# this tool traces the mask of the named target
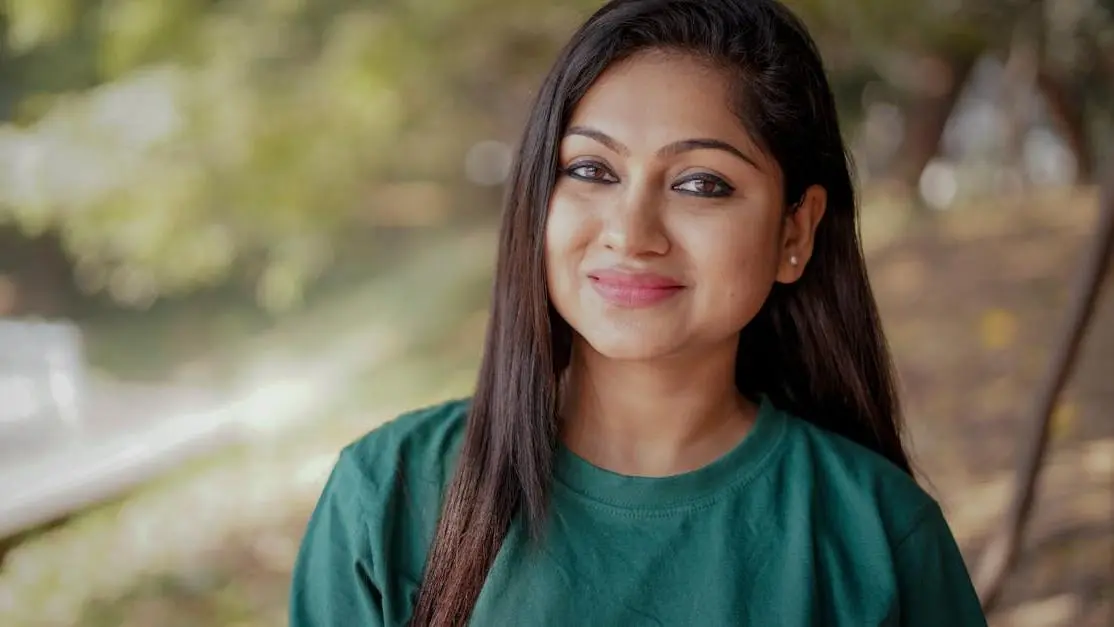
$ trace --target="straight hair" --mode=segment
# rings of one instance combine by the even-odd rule
[[[776,160],[783,174],[786,212],[793,212],[809,186],[820,185],[827,191],[827,210],[816,231],[813,256],[798,282],[776,285],[758,315],[741,331],[735,385],[752,400],[762,394],[780,408],[875,451],[911,475],[901,436],[901,422],[892,364],[868,278],[857,225],[857,207],[849,156],[841,135],[834,100],[817,47],[802,22],[777,0],[612,0],[596,12],[572,35],[537,93],[510,173],[500,233],[488,331],[460,455],[431,545],[411,624],[415,627],[453,627],[466,624],[513,519],[521,516],[532,536],[538,538],[545,524],[558,435],[558,382],[569,365],[573,331],[551,306],[547,291],[544,242],[548,207],[558,170],[558,147],[572,112],[594,81],[611,65],[642,51],[657,49],[688,53],[719,67],[732,82],[731,108],[761,149]]]

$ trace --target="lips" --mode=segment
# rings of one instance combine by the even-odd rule
[[[588,273],[588,277],[593,288],[605,301],[618,306],[632,308],[647,307],[659,304],[675,296],[686,288],[683,283],[668,276],[647,272],[637,272],[614,269],[606,269]]]

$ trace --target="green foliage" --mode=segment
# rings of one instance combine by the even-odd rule
[[[56,229],[74,262],[78,281],[88,291],[106,290],[122,303],[143,306],[162,295],[187,292],[245,272],[256,283],[262,303],[277,310],[296,302],[304,285],[329,264],[335,240],[354,229],[419,214],[442,220],[451,205],[435,211],[422,203],[452,196],[426,192],[459,182],[464,153],[475,140],[506,136],[502,115],[523,79],[533,79],[583,13],[582,8],[537,0],[511,3],[488,0],[369,3],[358,0],[165,0],[98,0],[9,0],[5,6],[6,44],[2,59],[8,84],[14,86],[10,120],[0,128],[0,220],[13,220],[29,234]]]

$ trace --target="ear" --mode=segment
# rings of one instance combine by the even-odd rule
[[[822,186],[814,185],[807,189],[800,203],[786,215],[783,223],[779,262],[776,280],[781,283],[793,283],[800,278],[812,254],[816,229],[826,210],[827,196],[826,191]]]

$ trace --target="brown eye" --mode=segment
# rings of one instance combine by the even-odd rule
[[[685,179],[673,187],[674,190],[691,195],[705,197],[723,197],[730,196],[735,190],[720,178],[705,174],[702,174]]]
[[[572,178],[588,182],[609,183],[617,182],[617,179],[601,164],[593,162],[582,162],[577,164],[574,164],[565,169],[564,174]]]

